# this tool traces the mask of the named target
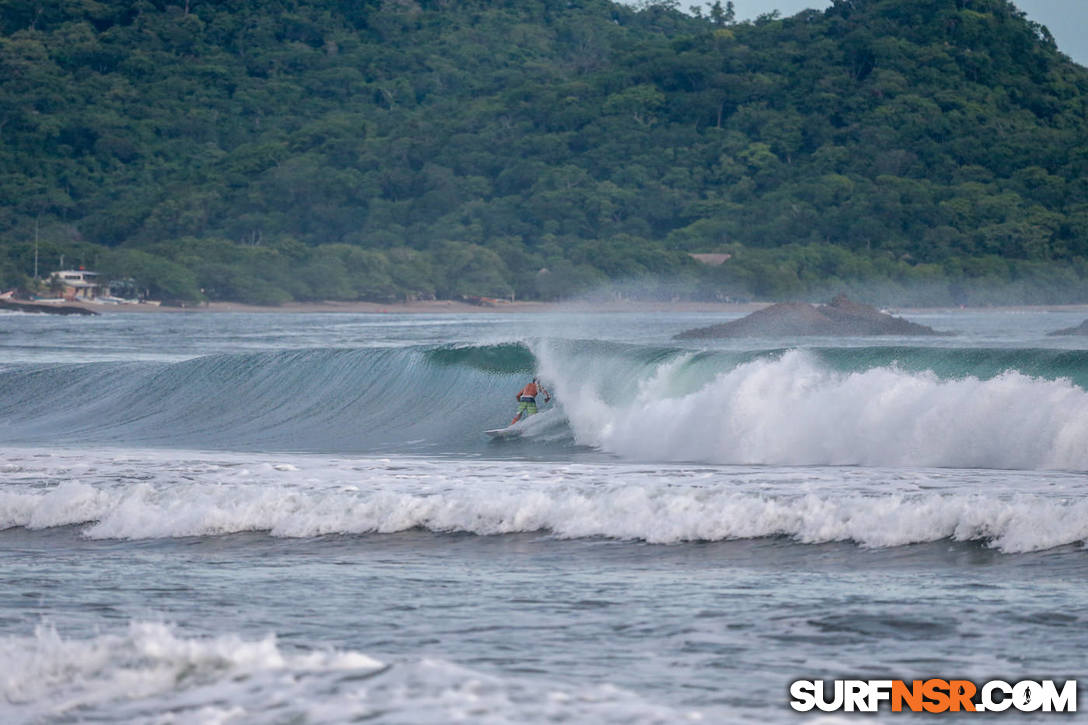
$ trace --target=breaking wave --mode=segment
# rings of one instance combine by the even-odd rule
[[[464,721],[544,723],[562,721],[659,724],[701,719],[698,714],[649,703],[634,693],[606,684],[576,686],[491,675],[435,658],[415,658],[386,664],[360,652],[285,647],[272,635],[252,640],[233,634],[210,637],[185,636],[164,623],[134,621],[124,631],[87,638],[65,638],[51,625],[39,625],[31,637],[0,637],[0,655],[9,666],[0,683],[0,711],[8,723],[101,721],[142,723],[279,722],[337,723],[376,719],[397,723],[442,723]]]
[[[0,371],[0,443],[158,446],[235,450],[526,455],[562,448],[590,449],[629,460],[692,461],[739,464],[916,466],[1088,470],[1088,353],[1082,351],[965,349],[889,347],[741,352],[627,345],[589,341],[538,340],[487,345],[449,345],[383,349],[314,349],[203,357],[187,361],[48,365],[12,364]],[[507,424],[513,412],[515,391],[535,372],[553,391],[557,405],[529,425],[526,442],[491,445],[481,431]]]
[[[698,486],[662,470],[642,475],[626,473],[623,482],[609,483],[590,471],[562,472],[520,468],[503,471],[465,470],[449,481],[429,469],[399,463],[378,476],[358,464],[332,482],[288,466],[186,475],[183,479],[156,476],[158,483],[118,482],[119,474],[106,484],[69,480],[47,488],[6,484],[0,494],[0,529],[19,527],[35,529],[82,525],[82,536],[94,539],[146,539],[265,532],[277,537],[309,538],[337,534],[397,533],[412,530],[483,535],[543,533],[562,539],[608,538],[661,544],[780,537],[807,544],[846,542],[877,548],[950,540],[982,543],[1006,553],[1023,553],[1088,541],[1088,502],[1080,488],[1057,495],[1049,493],[983,493],[970,486],[951,487],[951,492],[843,492],[828,486],[795,482],[768,494],[752,490],[766,485],[722,475]]]

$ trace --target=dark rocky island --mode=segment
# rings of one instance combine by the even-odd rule
[[[868,336],[883,335],[928,336],[949,334],[884,313],[871,306],[852,301],[843,295],[838,295],[829,304],[813,305],[805,303],[779,303],[755,312],[743,318],[721,324],[689,330],[676,335],[674,339],[693,339],[747,337],[842,336]]]
[[[1047,334],[1050,336],[1074,336],[1078,335],[1083,336],[1088,335],[1088,318],[1078,326],[1060,329]]]

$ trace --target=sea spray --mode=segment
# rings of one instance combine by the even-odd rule
[[[690,371],[694,357],[681,355],[644,370],[641,376],[606,368],[586,373],[565,352],[544,343],[539,350],[543,374],[553,378],[576,440],[624,457],[643,460],[702,461],[739,464],[832,465],[879,465],[1088,470],[1088,393],[1066,379],[1047,380],[1008,371],[984,380],[970,375],[946,380],[929,371],[910,372],[895,364],[852,372],[833,370],[811,351],[793,350],[745,362],[719,372],[705,382]],[[617,374],[625,376],[626,393],[603,394]]]

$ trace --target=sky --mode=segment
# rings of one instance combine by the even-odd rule
[[[1026,13],[1030,19],[1046,26],[1054,37],[1060,50],[1080,65],[1088,66],[1088,0],[1013,0],[1014,4]],[[734,0],[737,20],[752,19],[763,13],[778,10],[782,16],[790,16],[808,8],[824,9],[832,4],[827,0]],[[705,4],[705,0],[681,0],[681,6],[685,8],[690,5]]]

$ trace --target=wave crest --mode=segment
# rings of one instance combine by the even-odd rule
[[[314,537],[332,534],[396,533],[413,529],[482,535],[543,532],[563,539],[601,537],[661,544],[786,536],[800,543],[853,542],[865,547],[891,547],[943,540],[983,542],[1007,554],[1034,551],[1088,541],[1088,501],[1029,494],[1006,496],[937,493],[874,495],[824,493],[762,495],[713,487],[668,484],[608,486],[513,485],[504,490],[461,488],[424,492],[346,487],[308,490],[261,484],[175,484],[164,488],[143,484],[106,488],[71,482],[50,489],[0,493],[0,527],[42,528],[82,524],[87,538],[136,539],[219,535],[244,532],[265,532],[278,537]]]

